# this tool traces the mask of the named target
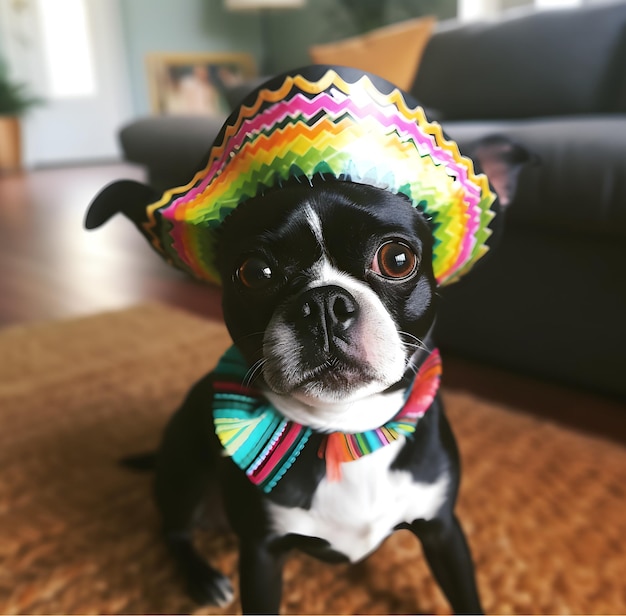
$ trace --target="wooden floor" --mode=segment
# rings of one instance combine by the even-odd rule
[[[0,177],[0,322],[0,326],[46,319],[70,317],[126,307],[147,300],[160,300],[212,318],[220,318],[221,313],[218,289],[197,283],[164,263],[152,250],[129,221],[120,215],[113,218],[105,226],[93,231],[83,229],[83,220],[88,205],[97,192],[111,181],[123,178],[143,180],[143,173],[134,166],[113,165],[35,171],[27,174]]]
[[[128,307],[145,301],[156,300],[185,309],[210,319],[221,319],[219,288],[195,282],[167,265],[152,251],[130,222],[118,215],[101,228],[90,232],[83,229],[83,218],[90,200],[107,183],[120,178],[143,179],[142,171],[130,165],[114,164],[97,166],[35,171],[22,175],[0,176],[0,327],[52,319],[68,318]],[[445,383],[448,387],[469,390],[480,396],[558,421],[589,433],[600,434],[626,444],[626,406],[620,402],[516,375],[495,367],[484,366],[446,355]]]

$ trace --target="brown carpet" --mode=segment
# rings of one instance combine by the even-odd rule
[[[175,613],[193,611],[159,539],[157,517],[150,498],[151,475],[128,472],[115,463],[122,456],[154,448],[165,420],[194,380],[210,369],[228,340],[222,327],[162,306],[152,305],[75,321],[13,328],[0,333],[0,613]],[[578,434],[509,409],[500,408],[461,392],[445,391],[446,405],[463,455],[465,471],[459,509],[475,557],[480,588],[486,610],[495,613],[626,613],[626,451],[616,444]],[[283,611],[290,613],[448,613],[448,608],[425,567],[418,542],[406,531],[401,531],[363,564],[351,567],[326,565],[295,554],[287,567]],[[217,564],[234,579],[237,559],[234,539],[218,522],[198,538]],[[202,609],[201,613],[237,612],[236,602],[227,610]]]

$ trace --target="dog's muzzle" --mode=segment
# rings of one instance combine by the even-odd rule
[[[375,294],[363,283],[348,280],[352,286],[330,282],[305,289],[288,299],[277,309],[266,330],[264,338],[264,360],[263,373],[266,383],[272,391],[278,394],[295,396],[307,403],[346,401],[350,397],[360,398],[369,393],[382,391],[401,378],[405,368],[406,352],[391,317]]]

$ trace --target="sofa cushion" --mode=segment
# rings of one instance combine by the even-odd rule
[[[347,66],[367,71],[384,78],[406,91],[410,89],[417,73],[422,55],[436,23],[436,18],[430,16],[405,21],[380,28],[361,35],[335,42],[309,47],[309,55],[314,63]]]
[[[567,9],[510,13],[502,19],[468,24],[453,22],[440,26],[427,45],[412,93],[427,106],[438,109],[449,119],[513,118],[611,111],[617,110],[620,86],[624,84],[626,69],[626,2]]]
[[[580,116],[492,122],[474,121],[442,122],[443,126],[449,136],[458,142],[462,152],[468,152],[475,140],[490,134],[504,135],[522,144],[540,159],[537,163],[523,170],[519,181],[518,192],[507,216],[511,224],[524,223],[556,229],[626,237],[626,122],[626,114],[609,114],[602,116]]]

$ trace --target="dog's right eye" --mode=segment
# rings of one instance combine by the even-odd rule
[[[246,287],[254,290],[261,289],[269,285],[273,280],[273,272],[271,267],[264,259],[254,256],[246,259],[237,271],[237,279]]]

